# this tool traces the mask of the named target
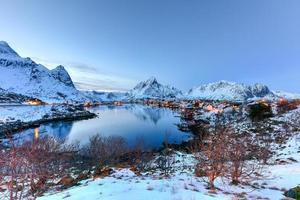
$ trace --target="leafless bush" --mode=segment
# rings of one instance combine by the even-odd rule
[[[300,104],[300,100],[289,100],[282,98],[280,98],[277,102],[277,111],[280,113],[285,113],[292,110],[296,109]]]
[[[237,185],[242,181],[250,178],[254,174],[260,171],[262,166],[260,162],[262,160],[266,162],[268,156],[269,150],[265,147],[261,147],[255,138],[245,134],[240,134],[230,131],[226,133],[227,135],[226,139],[227,146],[225,149],[225,153],[227,157],[228,163],[228,173],[232,183]]]
[[[30,196],[34,198],[41,194],[47,187],[47,185],[53,183],[56,177],[60,177],[66,172],[68,160],[70,157],[69,153],[65,152],[63,143],[53,138],[44,138],[26,142],[20,144],[11,139],[7,147],[2,148],[0,155],[1,159],[0,166],[0,177],[3,177],[1,183],[7,187],[7,196],[4,197],[12,200],[19,199]]]
[[[225,166],[227,159],[226,155],[224,152],[225,146],[226,148],[226,143],[224,142],[227,136],[225,133],[227,129],[223,128],[225,129],[219,129],[217,133],[209,135],[206,139],[205,142],[198,142],[199,146],[195,148],[199,149],[198,150],[195,154],[196,159],[198,160],[198,164],[196,166],[195,172],[197,176],[206,176],[208,179],[208,186],[211,190],[215,188],[214,181],[219,177],[225,175]]]
[[[174,152],[173,151],[170,147],[169,142],[169,133],[166,133],[165,135],[165,139],[163,145],[164,145],[164,149],[160,152],[160,154],[156,160],[157,167],[165,176],[169,176],[171,174],[173,165],[175,164],[175,159],[173,155]]]
[[[169,176],[171,174],[173,165],[175,164],[175,159],[172,155],[172,149],[164,149],[161,153],[156,160],[157,167],[165,176]]]
[[[221,177],[230,177],[232,184],[237,184],[249,178],[260,170],[262,166],[260,162],[263,159],[267,159],[267,154],[268,152],[266,147],[261,147],[255,137],[251,137],[251,135],[244,134],[240,133],[236,133],[230,128],[226,128],[221,126],[216,128],[214,133],[211,133],[203,142],[199,142],[198,151],[195,151],[195,157],[199,160],[195,170],[196,176],[206,176],[208,179],[208,185],[210,189],[214,189],[214,182],[216,178]]]
[[[134,148],[131,150],[130,155],[130,163],[131,165],[135,165],[139,171],[143,171],[147,169],[148,166],[150,161],[153,159],[153,152],[146,149],[145,142],[145,141],[143,137],[138,137],[137,139],[136,137],[136,142]]]
[[[82,148],[81,153],[83,155],[87,158],[91,166],[96,166],[100,167],[111,164],[117,164],[122,155],[128,152],[128,147],[125,141],[122,137],[113,136],[107,137],[102,137],[100,134],[92,136],[89,140],[89,143]]]

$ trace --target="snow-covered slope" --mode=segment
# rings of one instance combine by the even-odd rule
[[[210,100],[220,100],[239,101],[243,101],[254,98],[260,98],[265,97],[270,98],[274,96],[275,96],[269,89],[267,86],[260,84],[256,84],[253,86],[248,86],[248,85],[231,82],[225,81],[221,81],[217,82],[211,83],[208,84],[199,86],[192,89],[187,93],[187,97],[190,98],[196,98]]]
[[[82,93],[75,88],[71,79],[69,75],[65,69],[61,65],[53,70],[48,69],[42,65],[36,63],[29,58],[23,58],[18,55],[7,43],[2,41],[0,44],[0,87],[8,91],[40,99],[46,102],[54,102],[77,101],[84,101],[86,98]]]
[[[153,98],[162,99],[166,99],[182,97],[182,92],[179,90],[173,87],[167,85],[163,85],[158,82],[155,77],[151,77],[151,78],[136,85],[133,89],[129,91],[129,98],[136,99]]]
[[[27,101],[31,100],[33,99],[27,96],[22,95],[11,92],[9,92],[1,88],[0,89],[0,105],[8,105],[17,104],[21,104]]]
[[[276,91],[272,93],[276,94],[278,97],[282,97],[288,99],[300,99],[300,94],[296,93],[292,93],[281,91]]]

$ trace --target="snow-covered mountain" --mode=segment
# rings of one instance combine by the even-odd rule
[[[179,90],[175,88],[168,85],[163,85],[158,82],[155,77],[152,77],[147,80],[139,83],[133,89],[129,91],[128,97],[131,99],[140,99],[149,98],[164,99],[168,99],[182,97],[182,92]]]
[[[2,41],[0,43],[0,88],[11,92],[28,96],[40,99],[45,102],[85,101],[86,97],[79,91],[75,88],[73,83],[69,75],[63,66],[59,66],[51,71],[42,65],[36,63],[29,58],[23,58],[18,55],[6,42]]]
[[[220,82],[216,82],[203,85],[194,88],[188,91],[187,96],[189,98],[196,98],[208,100],[217,100],[240,101],[244,101],[249,99],[258,98],[264,98],[262,97],[271,98],[276,96],[271,92],[267,86],[260,84],[255,84],[254,86],[250,86],[233,82],[225,81],[218,81]]]

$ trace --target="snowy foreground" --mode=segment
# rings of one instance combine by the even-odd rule
[[[73,200],[92,199],[118,200],[131,199],[129,200],[142,199],[190,200],[201,199],[285,199],[284,192],[285,191],[296,186],[300,183],[300,157],[299,152],[300,139],[299,135],[290,139],[287,143],[285,149],[278,151],[274,158],[269,162],[274,164],[270,165],[263,169],[262,176],[253,180],[249,181],[249,184],[236,186],[230,185],[226,179],[218,180],[216,185],[218,189],[213,193],[206,189],[206,184],[204,179],[193,176],[193,167],[194,161],[193,156],[177,152],[174,156],[179,162],[174,166],[175,172],[171,177],[167,178],[162,177],[157,174],[145,174],[138,176],[129,169],[116,169],[114,173],[107,177],[93,180],[91,179],[82,181],[80,185],[58,193],[54,192],[50,192],[43,197],[37,198],[40,200],[47,200],[68,199]],[[283,164],[279,164],[275,162],[275,158],[281,160]]]

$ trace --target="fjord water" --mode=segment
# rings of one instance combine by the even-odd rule
[[[66,139],[67,142],[80,142],[80,144],[86,144],[91,136],[98,134],[106,137],[113,136],[119,136],[123,138],[130,147],[134,147],[137,142],[143,141],[145,148],[155,149],[161,147],[164,141],[166,140],[170,143],[174,143],[178,144],[189,139],[191,134],[178,130],[176,124],[180,123],[180,118],[175,116],[177,115],[170,110],[165,108],[160,108],[141,105],[125,105],[121,106],[101,106],[90,108],[90,111],[98,114],[97,118],[72,122],[58,122],[41,125],[38,130],[41,137],[48,135],[60,138]],[[30,129],[20,133],[28,137],[34,137],[34,129]]]

